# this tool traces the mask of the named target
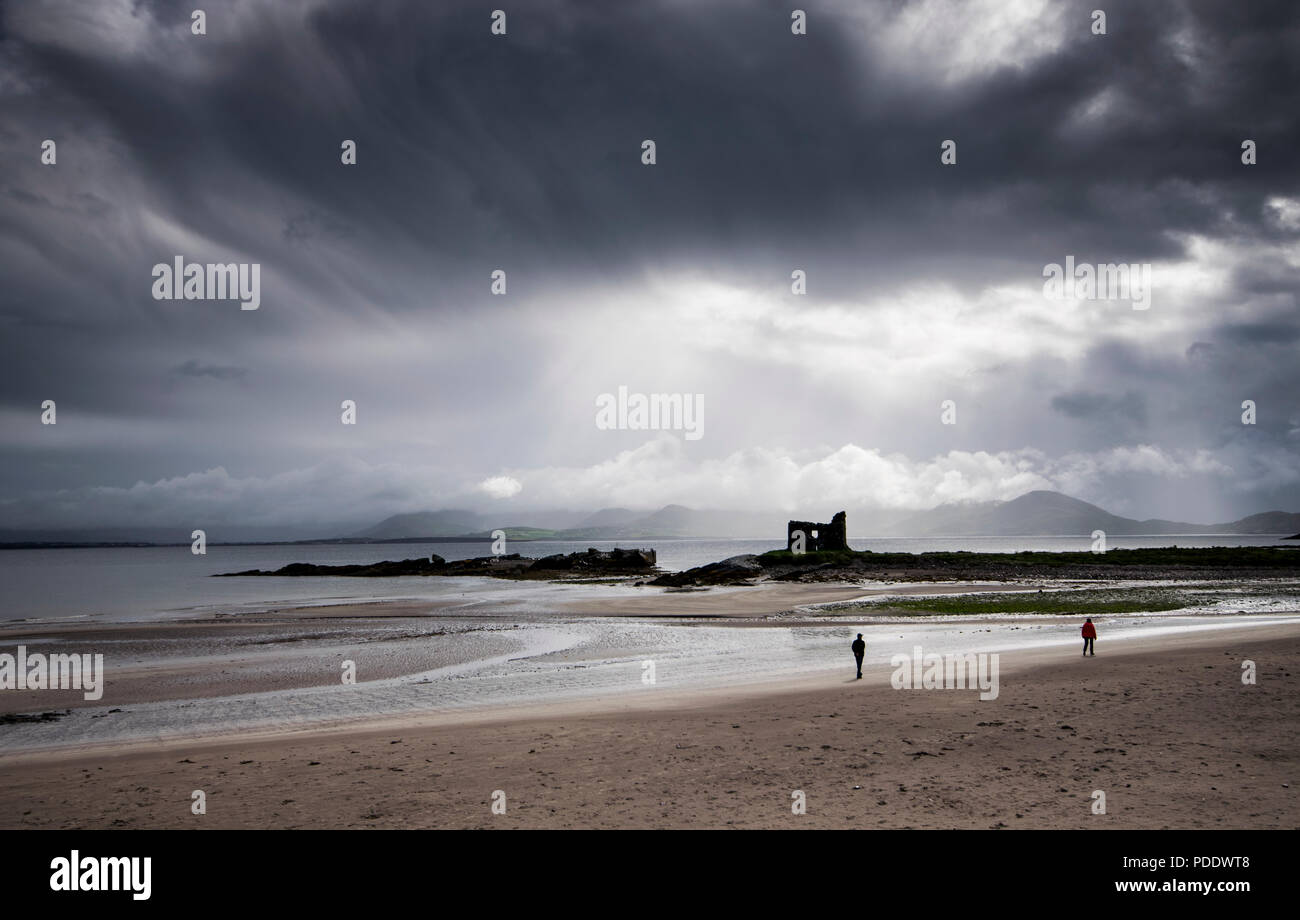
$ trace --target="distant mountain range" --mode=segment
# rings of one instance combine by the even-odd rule
[[[436,540],[487,540],[495,529],[505,530],[511,540],[548,539],[566,541],[629,541],[659,538],[707,538],[760,539],[783,545],[788,515],[780,512],[741,512],[692,509],[674,504],[649,512],[610,507],[593,513],[568,511],[485,514],[460,509],[396,514],[360,531],[348,534],[287,529],[221,527],[209,530],[208,539],[214,543],[288,542],[337,543]],[[882,514],[847,508],[849,537],[921,537],[1090,535],[1096,529],[1111,535],[1235,534],[1296,534],[1300,529],[1300,513],[1270,511],[1227,523],[1199,524],[1161,520],[1135,520],[1114,515],[1095,505],[1052,491],[1033,491],[1010,501],[945,504],[923,512]],[[30,545],[179,544],[189,542],[190,527],[169,528],[126,528],[49,532],[0,530],[0,545]],[[798,511],[802,519],[827,520],[842,507],[830,502]]]
[[[1114,515],[1095,505],[1053,491],[1033,491],[1008,502],[948,503],[897,522],[889,535],[916,537],[959,536],[1034,536],[1090,534],[1093,530],[1104,530],[1108,535],[1167,534],[1288,534],[1300,527],[1300,514],[1277,511],[1260,513],[1228,523],[1198,524],[1157,519],[1137,520]],[[850,517],[850,533],[855,533]]]
[[[1154,519],[1136,520],[1114,515],[1097,506],[1056,492],[1035,490],[1013,500],[976,503],[948,503],[920,513],[890,518],[849,511],[850,536],[892,537],[1088,535],[1098,529],[1110,535],[1215,534],[1290,534],[1300,529],[1300,513],[1272,511],[1225,523],[1199,524]],[[770,538],[784,542],[787,516],[777,513],[706,511],[671,504],[650,514],[621,508],[605,509],[586,516],[575,524],[556,520],[554,515],[513,516],[509,522],[468,511],[442,511],[395,515],[354,535],[357,539],[376,540],[463,537],[481,539],[502,528],[513,539],[600,540],[663,538]],[[838,509],[828,508],[807,517],[827,520]]]
[[[575,516],[569,513],[501,516],[454,510],[395,515],[357,533],[355,537],[368,540],[465,537],[477,539],[488,538],[493,530],[502,529],[513,539],[607,540],[679,537],[760,538],[773,535],[784,542],[786,517],[779,513],[738,512],[698,510],[678,505],[669,505],[651,513],[612,508],[577,516],[577,521],[564,520]]]

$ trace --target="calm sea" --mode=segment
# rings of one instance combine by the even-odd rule
[[[351,578],[210,578],[212,574],[253,569],[275,569],[293,562],[348,564],[437,555],[453,560],[489,554],[490,543],[458,543],[284,546],[209,546],[206,555],[193,555],[188,546],[158,548],[108,548],[0,551],[0,620],[101,617],[116,619],[146,618],[169,613],[253,607],[290,602],[445,596],[466,593],[468,581],[424,578],[359,579]],[[931,551],[1017,552],[1026,550],[1087,551],[1092,547],[1089,537],[871,539],[850,539],[853,549],[915,553]],[[679,570],[737,555],[783,548],[783,542],[769,540],[622,540],[616,545],[655,548],[661,568]],[[1286,534],[1271,536],[1200,535],[1111,537],[1110,548],[1177,546],[1254,546],[1275,544]],[[615,546],[614,542],[515,541],[508,548],[529,557]]]

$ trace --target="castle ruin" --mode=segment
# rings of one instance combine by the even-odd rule
[[[829,551],[848,551],[847,536],[846,513],[841,511],[834,515],[830,524],[791,520],[787,524],[787,550],[794,552],[796,533],[803,533],[803,548],[804,552]]]

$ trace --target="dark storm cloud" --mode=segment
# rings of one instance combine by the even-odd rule
[[[1053,409],[1073,419],[1090,419],[1103,418],[1109,420],[1120,419],[1132,422],[1144,422],[1147,415],[1145,401],[1139,393],[1130,392],[1117,396],[1100,393],[1076,392],[1052,397],[1051,404]]]
[[[430,341],[429,378],[408,379],[381,355],[325,353],[331,339],[441,316],[493,316],[509,308],[485,294],[490,270],[509,269],[512,300],[559,293],[554,323],[581,325],[584,285],[633,286],[649,272],[695,271],[748,287],[784,289],[794,266],[809,270],[809,302],[854,301],[928,278],[971,294],[990,284],[1039,286],[1044,262],[1179,260],[1195,236],[1245,251],[1221,297],[1227,314],[1208,321],[1185,303],[1155,302],[1173,320],[1147,348],[1099,337],[1069,369],[1032,351],[999,376],[1007,400],[1033,407],[991,439],[990,449],[1056,443],[1087,451],[1132,435],[1183,447],[1235,438],[1209,407],[1250,397],[1280,407],[1295,393],[1296,264],[1266,247],[1295,246],[1300,225],[1273,203],[1300,197],[1300,13],[1293,2],[1127,4],[1111,11],[1107,36],[1088,33],[1092,2],[1045,6],[1042,21],[1012,20],[1011,62],[945,74],[957,55],[890,45],[950,27],[939,5],[931,21],[881,37],[913,5],[808,2],[809,34],[791,36],[788,9],[773,4],[540,2],[509,11],[509,36],[491,37],[483,4],[333,1],[208,7],[208,36],[189,35],[191,3],[5,8],[0,46],[0,148],[7,165],[1,209],[0,407],[25,413],[56,391],[88,414],[195,426],[142,464],[105,467],[92,451],[60,454],[55,486],[177,475],[227,461],[235,474],[274,473],[298,461],[256,455],[257,433],[284,429],[275,407],[336,413],[338,399],[320,394],[326,373],[369,406],[427,391],[441,398],[444,461],[539,444],[527,463],[545,464],[552,420],[532,404],[516,427],[482,421],[565,369],[489,329],[473,340]],[[151,266],[181,251],[199,261],[257,261],[265,267],[263,309],[253,314],[155,302],[147,296]],[[805,408],[819,388],[795,378],[767,412],[828,441],[847,411],[819,416]],[[53,456],[24,434],[5,491],[41,482]],[[767,366],[746,354],[718,360],[742,386],[768,386]],[[902,423],[891,428],[889,448],[940,450],[942,432],[915,436]],[[59,166],[42,168],[36,159],[42,138],[59,139]],[[1019,52],[1060,23],[1060,42],[1042,54]],[[242,381],[234,387],[168,385],[179,377]],[[939,143],[957,140],[958,166],[939,165]],[[358,141],[357,166],[339,164],[342,139]],[[1240,164],[1242,139],[1259,143],[1258,166]],[[640,164],[642,139],[657,141],[658,165]],[[1124,426],[1077,425],[1112,413]],[[965,428],[971,450],[990,432]]]
[[[191,377],[209,377],[219,380],[235,380],[242,379],[247,373],[247,369],[242,367],[205,364],[195,359],[191,359],[171,369],[171,373],[178,376]]]
[[[706,250],[748,272],[751,255],[787,252],[824,264],[823,293],[955,258],[981,278],[1006,267],[969,264],[989,256],[1038,264],[1069,251],[1081,259],[1142,261],[1176,252],[1175,232],[1269,234],[1262,213],[1267,196],[1296,194],[1300,123],[1277,113],[1297,111],[1300,85],[1293,4],[1253,4],[1250,17],[1226,13],[1220,4],[1145,3],[1113,13],[1107,37],[1087,34],[1088,4],[1073,4],[1066,17],[1079,23],[1058,51],[1021,69],[1005,68],[945,87],[926,80],[927,61],[914,62],[918,79],[902,79],[874,57],[866,35],[834,6],[811,5],[809,35],[793,42],[785,11],[759,5],[543,3],[512,13],[508,40],[493,40],[481,4],[334,3],[315,6],[301,21],[262,11],[232,39],[217,7],[206,39],[186,36],[189,5],[152,3],[146,8],[176,29],[147,53],[123,59],[79,54],[45,43],[19,43],[18,64],[62,110],[97,121],[148,184],[155,204],[232,247],[273,249],[271,240],[214,208],[214,197],[245,197],[260,209],[259,188],[276,188],[280,199],[309,203],[317,223],[349,232],[373,269],[370,294],[400,306],[400,286],[379,279],[409,276],[417,253],[442,279],[480,288],[484,268],[504,258],[530,272],[611,271]],[[340,169],[337,150],[344,136],[360,143],[358,168]],[[1259,166],[1242,169],[1238,145],[1249,136],[1261,145]],[[648,170],[637,159],[642,138],[657,140],[660,165]],[[959,165],[938,167],[939,141],[957,139]],[[1194,62],[1176,53],[1181,35],[1197,42]],[[1107,108],[1093,119],[1079,110],[1104,94]],[[178,74],[170,61],[178,54],[194,57],[195,67]],[[301,214],[279,214],[289,236],[304,222]],[[842,263],[847,251],[868,256],[861,269]]]
[[[1275,322],[1273,323],[1239,323],[1221,326],[1218,330],[1222,338],[1233,343],[1254,346],[1265,346],[1269,345],[1290,346],[1300,339],[1300,323],[1291,323]]]

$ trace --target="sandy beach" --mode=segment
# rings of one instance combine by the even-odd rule
[[[1099,643],[1098,657],[1082,659],[1071,646],[1028,649],[1001,655],[1001,693],[992,701],[966,690],[894,690],[888,662],[869,654],[865,680],[852,680],[851,662],[841,672],[693,690],[664,689],[619,697],[425,714],[204,739],[138,741],[117,746],[10,753],[0,758],[0,825],[7,828],[707,828],[1293,828],[1300,824],[1300,625],[1236,628]],[[1242,660],[1257,662],[1258,684],[1242,685]],[[195,789],[206,793],[207,814],[190,813]],[[1106,793],[1106,814],[1092,814],[1093,791]],[[806,814],[792,814],[793,792],[805,793]]]
[[[884,595],[972,593],[1035,588],[1003,584],[864,585],[768,584],[757,586],[669,592],[656,588],[569,586],[566,593],[538,601],[531,585],[518,592],[467,593],[466,597],[275,606],[260,611],[151,622],[10,623],[0,627],[0,648],[38,640],[33,650],[55,653],[107,647],[114,663],[110,690],[103,700],[87,701],[79,691],[8,691],[0,695],[0,714],[129,705],[168,700],[207,698],[336,685],[341,660],[357,661],[362,681],[389,680],[433,669],[451,667],[493,654],[527,652],[526,646],[514,641],[508,631],[524,621],[543,629],[557,622],[613,618],[736,626],[767,626],[772,616],[793,627],[816,605]],[[463,650],[448,647],[455,639],[474,638]]]

